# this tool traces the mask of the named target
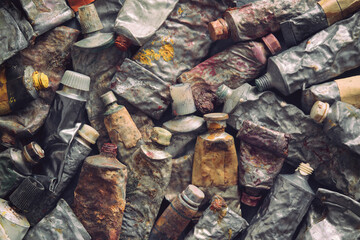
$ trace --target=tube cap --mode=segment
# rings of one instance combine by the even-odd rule
[[[90,4],[91,3],[95,1],[93,0],[68,0],[68,2],[71,8],[76,12],[78,11],[79,7],[83,6],[84,5]]]
[[[177,116],[178,115],[187,115],[195,112],[196,110],[191,88],[190,84],[186,83],[181,83],[183,84],[178,84],[171,86],[170,87],[170,94],[172,98],[173,102],[172,103],[172,107],[173,115]]]
[[[102,95],[101,94],[101,99],[105,105],[106,106],[112,103],[117,102],[117,98],[116,97],[112,91],[108,91],[108,92]]]
[[[61,83],[66,86],[76,89],[84,91],[89,91],[90,81],[90,77],[86,75],[76,72],[68,70],[66,70],[61,80]]]
[[[48,88],[49,84],[49,80],[47,75],[41,72],[35,71],[34,71],[32,75],[33,83],[36,90],[40,90]]]
[[[29,177],[25,179],[22,182],[14,192],[10,195],[9,199],[12,204],[18,209],[24,212],[26,212],[30,211],[31,205],[35,202],[33,201],[37,201],[44,191],[45,189],[43,185],[33,177]]]
[[[154,127],[152,131],[151,138],[151,140],[161,145],[166,146],[170,145],[170,140],[172,136],[172,134],[167,130],[163,128],[158,127]]]
[[[44,151],[41,147],[40,145],[35,142],[32,142],[24,146],[23,152],[26,160],[30,163],[34,165],[39,163],[42,158],[44,158]]]
[[[252,196],[243,191],[241,197],[241,203],[242,203],[248,206],[253,207],[257,206],[262,197],[263,196]]]
[[[83,35],[84,34],[86,34],[98,31],[104,28],[103,27],[103,26],[97,12],[94,4],[87,4],[89,5],[85,5],[78,8],[79,12],[79,19]]]
[[[117,146],[116,144],[108,143],[104,143],[101,149],[101,152],[114,154],[116,157],[117,153]]]
[[[98,139],[99,135],[98,131],[97,131],[92,127],[86,124],[85,124],[79,129],[78,133],[81,137],[87,141],[92,144],[95,144],[96,140]]]
[[[196,207],[200,205],[205,196],[203,192],[199,188],[194,185],[191,184],[187,186],[187,187],[181,194],[181,195],[185,201],[191,205]]]
[[[276,37],[272,34],[271,33],[264,37],[262,37],[262,40],[270,51],[272,55],[274,55],[280,51],[281,51],[281,47],[280,43]]]
[[[224,39],[228,39],[229,37],[229,30],[228,25],[224,19],[220,18],[217,20],[213,21],[208,24],[208,31],[209,29],[210,36],[213,41]]]
[[[115,46],[120,50],[124,52],[128,50],[128,49],[131,45],[132,44],[131,40],[122,35],[118,35],[115,41]]]
[[[310,175],[312,174],[314,169],[312,167],[311,168],[309,163],[304,164],[306,163],[300,163],[299,167],[295,170],[298,171],[299,171],[301,175],[307,176],[305,175]]]
[[[315,121],[319,123],[323,122],[327,115],[329,110],[329,104],[325,102],[317,101],[316,101],[313,106],[310,113],[310,117],[315,120]]]
[[[229,118],[227,113],[208,113],[210,114],[206,114],[203,116],[205,121],[218,121],[227,120]]]

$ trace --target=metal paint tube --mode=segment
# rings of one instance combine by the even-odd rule
[[[224,13],[224,17],[210,23],[209,26],[209,30],[212,40],[226,39],[230,37],[230,35],[233,40],[238,41],[253,40],[266,35],[266,34],[280,30],[280,23],[291,18],[299,15],[305,12],[315,5],[317,1],[311,0],[297,0],[293,1],[289,0],[261,0],[250,3],[238,8],[231,8]]]
[[[324,130],[328,137],[334,142],[339,145],[342,145],[347,147],[351,150],[360,155],[360,140],[359,138],[360,130],[358,126],[360,125],[360,110],[349,104],[337,101],[330,106],[328,103],[317,101],[312,108],[310,113],[310,117],[314,119],[316,122],[321,123],[324,121]]]
[[[174,240],[178,239],[181,234],[190,222],[197,212],[199,206],[204,197],[204,193],[200,189],[193,185],[189,185],[184,191],[176,197],[164,211],[160,217],[156,221],[150,233],[149,240]]]
[[[62,195],[67,189],[77,173],[78,173],[82,164],[85,159],[91,152],[91,145],[95,143],[98,133],[88,125],[84,124],[77,133],[77,135],[71,141],[68,146],[64,151],[64,158],[59,167],[59,171],[55,177],[42,176],[38,175],[35,176],[46,188],[44,193],[25,215],[32,226],[36,224],[52,210],[54,209],[58,201]]]
[[[242,239],[273,239],[286,240],[291,239],[302,219],[305,215],[315,195],[308,183],[308,178],[313,170],[309,164],[301,163],[294,174],[280,174],[277,178],[270,192],[259,209],[257,213],[251,221]]]
[[[10,148],[0,153],[0,197],[3,198],[5,197],[18,187],[19,184],[28,176],[32,174],[32,166],[39,163],[39,162],[44,156],[44,151],[36,142],[32,142],[24,147],[23,150],[16,149],[14,148]]]
[[[173,84],[176,82],[176,78],[182,73],[191,69],[197,65],[208,53],[211,42],[208,35],[207,25],[209,21],[215,17],[220,17],[222,12],[228,7],[221,0],[180,0],[174,9],[163,24],[155,33],[152,38],[143,45],[132,59],[151,72],[166,82]]]
[[[267,58],[281,50],[280,44],[274,35],[270,34],[267,36],[262,38],[263,42],[251,41],[239,43],[230,47],[223,51],[209,58],[189,71],[181,74],[178,79],[181,82],[191,83],[196,106],[201,113],[213,112],[214,106],[220,101],[215,93],[218,86],[222,84],[225,84],[231,88],[236,88],[240,86],[244,83],[254,79],[259,75],[266,66]]]
[[[93,240],[100,240],[105,239],[114,240],[118,240],[120,236],[121,227],[125,205],[125,201],[127,174],[127,170],[126,166],[119,162],[116,158],[116,145],[109,143],[105,143],[100,154],[86,158],[81,171],[79,181],[74,194],[74,199],[73,210],[88,232]]]
[[[29,46],[29,43],[34,39],[36,35],[32,27],[28,21],[23,17],[21,13],[10,0],[3,0],[0,4],[0,39],[2,39],[2,43],[0,46],[0,64],[14,55],[19,51],[24,49]]]
[[[340,21],[329,27],[319,32],[299,45],[289,49],[273,57],[268,59],[267,73],[254,81],[259,91],[263,91],[274,87],[286,96],[302,88],[305,83],[306,87],[323,82],[339,75],[346,71],[353,69],[359,66],[360,60],[360,40],[360,27],[358,23],[360,20],[360,12],[357,12],[350,18]]]
[[[42,135],[42,141],[40,144],[44,149],[47,154],[43,163],[40,167],[40,173],[49,177],[57,177],[64,158],[65,151],[82,123],[85,121],[85,113],[86,93],[89,89],[90,79],[88,76],[82,74],[67,70],[64,74],[62,79],[63,89],[57,92],[51,108],[47,117],[41,133]]]
[[[9,113],[20,109],[26,106],[26,104],[39,97],[38,91],[45,89],[49,86],[49,82],[48,78],[44,73],[36,71],[30,66],[12,66],[8,68],[0,68],[0,115],[4,115]]]
[[[275,178],[281,169],[284,161],[288,154],[288,143],[290,137],[286,134],[269,129],[256,124],[250,121],[246,120],[237,134],[237,138],[241,140],[239,151],[240,156],[239,167],[239,184],[244,187],[242,194],[241,202],[249,206],[257,206],[258,202],[261,200],[264,190],[269,190],[272,186]]]
[[[3,199],[0,199],[0,227],[1,227],[3,231],[3,235],[5,235],[11,240],[22,240],[26,233],[30,227],[30,225],[25,216],[24,216],[16,211],[11,207],[10,203]]]
[[[358,227],[360,223],[360,203],[344,195],[323,188],[319,188],[316,194],[316,197],[311,206],[306,216],[305,221],[302,225],[301,229],[296,239],[299,240],[308,240],[337,239],[360,239],[360,231]]]
[[[319,182],[327,186],[338,189],[339,191],[356,199],[360,199],[360,172],[356,169],[360,168],[360,164],[358,160],[358,155],[345,148],[335,145],[326,135],[320,125],[315,123],[312,119],[295,106],[285,102],[273,92],[267,91],[259,93],[255,88],[246,83],[240,88],[246,88],[238,92],[243,94],[233,98],[235,105],[229,114],[228,124],[237,130],[242,126],[242,122],[246,119],[250,119],[255,123],[273,130],[286,133],[290,135],[287,162],[293,166],[297,166],[301,162],[309,162],[316,170],[313,177]]]
[[[190,84],[178,84],[170,86],[170,94],[172,98],[172,112],[175,118],[164,123],[163,122],[163,127],[171,132],[172,134],[171,144],[165,150],[170,153],[174,157],[178,157],[184,155],[189,149],[193,149],[195,146],[195,141],[198,135],[206,130],[203,118],[192,115],[196,110]]]
[[[151,138],[153,143],[143,145],[133,154],[132,159],[129,163],[128,167],[129,173],[126,189],[126,203],[121,230],[120,239],[135,239],[139,240],[148,238],[165,194],[170,180],[172,164],[172,156],[163,149],[170,144],[171,133],[164,129],[155,126]]]
[[[330,104],[334,103],[336,101],[340,101],[351,104],[357,108],[360,108],[360,76],[355,76],[347,78],[339,79],[329,82],[312,86],[302,91],[301,105],[305,113],[309,113],[312,107],[316,101],[326,102]]]
[[[281,30],[285,40],[287,46],[290,47],[299,44],[303,40],[320,31],[326,28],[336,22],[348,17],[353,13],[357,11],[360,7],[360,1],[356,0],[321,0],[311,9],[301,15],[281,23]]]
[[[167,108],[170,102],[169,85],[151,72],[142,67],[141,65],[132,60],[126,58],[121,66],[119,71],[115,74],[110,84],[110,88],[118,95],[123,98],[131,104],[151,117],[159,120]]]
[[[69,20],[75,16],[72,10],[68,6],[65,0],[20,0],[20,2],[37,35],[40,35],[61,24]]]
[[[120,10],[116,19],[114,29],[117,34],[123,38],[129,39],[131,43],[138,46],[141,46],[149,40],[164,22],[168,16],[173,10],[178,1],[179,0],[146,0],[148,1],[140,0],[126,0],[123,6]],[[126,51],[128,46],[119,46],[122,50]]]
[[[114,27],[116,18],[120,10],[124,4],[125,0],[96,0],[94,3],[95,6],[104,28],[102,32],[110,33],[108,32],[114,32]]]
[[[249,225],[246,220],[236,213],[229,208],[223,198],[216,194],[212,199],[211,205],[207,208],[192,231],[186,236],[185,240],[211,239],[214,240],[233,239],[243,230]]]
[[[238,177],[238,161],[233,137],[225,132],[226,121],[228,114],[218,113],[205,114],[203,118],[207,121],[208,133],[198,136],[196,143],[193,163],[192,184],[202,187],[219,186],[232,186],[237,185]]]
[[[30,229],[24,238],[24,240],[48,240],[67,239],[90,240],[91,238],[84,227],[81,223],[77,218],[65,200],[60,199],[55,209],[53,210],[36,225]]]

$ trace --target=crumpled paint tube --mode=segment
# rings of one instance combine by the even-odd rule
[[[55,209],[52,211],[37,224],[29,230],[23,240],[48,240],[69,239],[86,240],[90,240],[91,238],[84,227],[81,223],[77,218],[69,206],[64,199],[60,199]]]
[[[121,227],[125,205],[125,200],[127,176],[127,169],[125,165],[119,162],[116,158],[117,150],[116,144],[105,143],[102,148],[100,155],[91,156],[86,158],[81,171],[79,181],[74,193],[74,201],[73,208],[74,212],[91,236],[93,240],[100,240],[105,239],[114,240],[118,240],[120,236]]]
[[[120,240],[126,240],[135,239],[137,240],[148,239],[151,230],[165,194],[170,180],[172,165],[172,156],[163,149],[170,144],[171,133],[163,128],[154,127],[151,138],[153,142],[142,146],[133,154],[132,159],[129,163],[128,168],[129,172],[126,190],[126,203],[121,230]]]
[[[205,211],[192,231],[186,236],[185,240],[190,240],[209,239],[216,240],[233,239],[248,226],[247,221],[240,216],[229,208],[223,198],[216,194],[212,199],[211,205]]]
[[[150,233],[149,240],[174,240],[178,239],[181,234],[190,222],[197,212],[200,204],[204,197],[204,193],[200,189],[193,185],[188,185],[186,189],[179,194],[170,204],[164,211],[155,223]]]
[[[280,26],[285,41],[287,46],[291,47],[298,44],[303,40],[320,31],[326,28],[336,22],[348,17],[353,13],[357,11],[360,7],[360,0],[320,0],[315,6],[304,13],[303,14],[286,21],[282,22]]]
[[[261,0],[250,3],[238,8],[231,8],[224,13],[224,18],[221,18],[209,24],[209,30],[212,40],[226,39],[230,37],[230,35],[233,40],[238,41],[253,40],[266,35],[266,34],[280,30],[280,23],[293,17],[300,15],[308,10],[316,4],[315,0],[268,0]]]
[[[302,90],[301,106],[305,113],[310,113],[310,111],[315,102],[318,101],[326,102],[330,104],[334,103],[336,101],[340,101],[351,104],[357,108],[360,108],[360,75],[351,77],[340,79],[322,84],[314,85],[309,88]]]
[[[111,81],[110,88],[118,95],[126,100],[131,104],[151,117],[158,120],[166,110],[170,102],[169,85],[151,72],[145,69],[139,64],[132,60],[126,58],[120,68],[120,70],[116,73]]]
[[[281,169],[284,161],[288,154],[288,142],[290,137],[286,134],[269,129],[256,124],[250,121],[245,120],[236,136],[241,140],[239,151],[240,156],[239,167],[239,182],[243,187],[241,202],[249,206],[256,206],[261,199],[263,194],[263,191],[271,188],[275,178]]]
[[[40,167],[40,173],[49,177],[57,177],[64,157],[65,151],[82,123],[85,121],[85,105],[86,101],[85,94],[89,90],[90,80],[88,76],[75,72],[67,70],[64,74],[61,82],[63,86],[62,90],[56,92],[56,95],[51,108],[42,129],[42,141],[40,144],[44,149],[46,153],[45,160]]]
[[[40,35],[57,26],[69,20],[75,16],[72,10],[67,5],[65,0],[19,0],[32,25],[36,34]]]
[[[360,65],[360,27],[358,23],[360,20],[360,12],[357,12],[350,18],[340,21],[329,27],[319,32],[299,45],[291,48],[275,56],[269,58],[267,69],[267,73],[254,81],[259,91],[263,91],[274,87],[286,96],[302,88],[305,83],[306,87],[323,82],[339,75],[346,71],[356,68]]]
[[[172,112],[175,118],[163,123],[163,127],[168,130],[172,133],[171,143],[166,149],[173,157],[177,157],[181,156],[186,153],[190,149],[194,149],[195,145],[195,141],[198,135],[206,131],[205,123],[204,119],[198,116],[192,115],[196,110],[190,84],[178,84],[170,86],[170,94],[173,100],[172,105]]]
[[[201,113],[205,113],[212,112],[218,100],[215,93],[218,86],[222,84],[225,84],[231,88],[237,88],[245,82],[255,79],[262,71],[265,68],[268,56],[276,54],[281,48],[280,43],[272,33],[267,36],[262,38],[263,42],[253,41],[244,42],[236,44],[217,54],[209,58],[192,69],[180,75],[178,81],[185,83],[191,83],[196,106]]]
[[[116,44],[121,50],[126,51],[130,44],[141,46],[147,42],[150,39],[163,23],[174,8],[178,1],[179,0],[126,0],[123,6],[120,10],[116,19],[114,28],[115,32],[119,35],[117,39]]]
[[[49,86],[49,82],[48,78],[44,73],[36,71],[30,66],[12,66],[7,68],[0,68],[0,85],[1,83],[0,92],[0,115],[4,115],[22,108],[28,103],[35,99],[39,98],[39,91],[45,89]]]
[[[94,144],[98,135],[97,131],[88,125],[84,124],[77,133],[78,133],[71,141],[68,147],[64,151],[64,158],[60,165],[58,175],[54,177],[50,177],[41,175],[35,175],[35,178],[45,186],[45,190],[43,196],[39,197],[38,201],[25,214],[32,226],[36,224],[55,207],[58,201],[75,176],[85,159],[91,153],[91,145]]]
[[[247,240],[252,239],[260,239],[264,240],[269,239],[287,240],[291,239],[302,219],[305,215],[315,195],[308,183],[308,178],[313,170],[309,164],[301,163],[294,174],[280,174],[277,178],[269,194],[265,199],[254,218],[251,220],[250,225],[246,230],[243,239]]]
[[[360,141],[359,137],[360,133],[360,110],[349,104],[339,101],[337,101],[330,106],[328,103],[317,101],[312,108],[310,113],[310,117],[314,119],[316,122],[320,123],[324,122],[324,130],[328,137],[332,139],[336,144],[343,145],[347,147],[358,154],[360,154]]]
[[[311,206],[306,216],[305,220],[297,237],[296,240],[309,240],[338,239],[360,239],[360,231],[358,227],[360,223],[360,203],[344,195],[323,188],[319,188],[316,194],[316,197]]]
[[[360,199],[360,172],[356,169],[360,168],[360,164],[358,160],[358,155],[349,150],[336,145],[325,135],[321,126],[313,121],[310,117],[306,115],[299,109],[293,105],[285,102],[274,93],[269,91],[259,93],[255,88],[246,83],[235,91],[240,95],[231,97],[231,100],[226,100],[225,105],[229,105],[229,118],[226,122],[233,128],[239,130],[244,119],[250,119],[255,123],[273,130],[286,133],[290,135],[287,162],[295,167],[301,162],[309,162],[316,170],[314,176],[317,181],[331,187],[336,187],[339,191],[356,199]],[[227,101],[234,102],[228,104]]]
[[[36,142],[32,142],[27,145],[21,150],[13,148],[9,148],[4,151],[0,153],[0,197],[3,198],[13,191],[26,177],[32,174],[32,166],[39,163],[39,162],[44,156],[44,151]]]
[[[12,208],[9,202],[3,199],[0,199],[0,224],[1,230],[6,237],[10,240],[22,240],[25,235],[30,227],[30,225],[25,216],[24,216],[20,213],[19,213]]]
[[[0,37],[1,41],[0,48],[0,64],[14,55],[19,51],[24,49],[29,46],[29,43],[34,40],[35,36],[34,30],[28,21],[24,17],[21,13],[10,0],[2,0],[0,3]]]
[[[120,10],[124,4],[125,0],[95,0],[94,4],[97,10],[99,16],[104,27],[103,32],[114,32],[114,27],[116,18]]]

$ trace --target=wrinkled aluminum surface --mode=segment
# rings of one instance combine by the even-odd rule
[[[280,240],[289,240],[295,232],[303,217],[306,213],[315,195],[311,189],[307,182],[307,176],[302,176],[298,171],[290,175],[284,175],[280,174],[277,178],[270,192],[259,209],[257,213],[251,221],[250,224],[245,233],[243,239],[259,239],[264,240],[268,239],[271,240],[275,239]]]
[[[29,46],[30,40],[31,42],[35,38],[35,34],[33,29],[29,22],[25,18],[21,13],[10,0],[2,0],[0,3],[0,37],[1,41],[0,48],[0,64],[14,55],[19,51],[24,49]]]
[[[274,93],[270,91],[259,93],[256,88],[246,84],[249,88],[245,95],[242,95],[236,107],[229,115],[228,124],[235,129],[239,130],[244,119],[250,119],[255,123],[273,130],[286,133],[290,135],[288,156],[286,161],[295,167],[301,162],[309,162],[314,169],[316,169],[314,174],[316,180],[328,186],[335,187],[340,191],[356,199],[360,199],[360,174],[358,170],[360,166],[357,155],[348,150],[333,144],[323,131],[321,125],[315,123],[310,117],[305,115],[302,111],[293,105],[286,103]]]
[[[179,76],[178,81],[191,83],[194,98],[197,109],[202,113],[212,112],[214,108],[218,103],[218,98],[215,93],[219,85],[224,84],[231,88],[236,88],[240,86],[245,82],[255,79],[266,66],[266,61],[264,62],[269,54],[263,43],[250,41],[236,44],[217,54],[209,58],[189,71],[183,73]]]
[[[9,148],[4,151],[0,153],[0,198],[4,198],[5,197],[10,193],[17,188],[20,183],[26,178],[26,173],[21,173],[16,167],[16,159],[20,159],[19,160],[23,158],[21,151],[17,149],[11,148]]]
[[[272,85],[284,95],[288,95],[302,88],[304,82],[306,87],[323,82],[339,75],[346,71],[353,69],[360,66],[360,25],[358,24],[360,20],[360,12],[357,12],[350,18],[340,21],[329,27],[319,32],[307,40],[296,46],[268,59],[268,72],[272,78]]]
[[[61,164],[60,170],[58,174],[56,183],[54,186],[50,186],[50,188],[56,195],[60,196],[68,186],[72,179],[74,178],[81,166],[86,157],[89,155],[92,149],[89,147],[83,144],[75,137],[67,148],[65,153],[64,160]]]
[[[131,104],[151,117],[156,119],[160,119],[170,103],[170,99],[169,84],[165,82],[151,72],[147,70],[142,66],[134,61],[126,58],[121,66],[119,71],[116,73],[111,81],[110,86],[114,93],[128,101]]]
[[[75,15],[74,13],[67,4],[65,0],[20,0],[20,2],[37,35],[40,35],[74,17]]]
[[[30,229],[24,239],[25,240],[54,240],[65,239],[90,240],[91,238],[84,227],[81,223],[77,218],[65,200],[60,199],[55,209],[44,218],[40,222]]]
[[[86,101],[82,101],[71,98],[58,90],[41,132],[42,137],[39,143],[46,153],[44,159],[39,167],[40,173],[49,177],[57,178],[64,160],[65,152],[71,140],[75,135],[80,126],[80,124],[85,122],[86,119],[85,106]]]
[[[224,17],[231,31],[231,37],[236,41],[241,41],[257,39],[257,38],[265,36],[266,34],[280,30],[280,23],[291,18],[299,15],[305,12],[315,5],[317,1],[313,0],[263,0],[257,1],[245,5],[239,8],[231,9],[227,12],[224,13]]]
[[[290,47],[297,45],[305,39],[322,30],[328,27],[328,21],[323,9],[317,3],[316,5],[304,13],[300,15],[283,22],[280,25],[283,36],[287,46]]]
[[[114,27],[116,18],[120,10],[124,4],[125,0],[96,0],[94,3],[95,6],[100,19],[102,24],[104,28],[100,31],[102,32],[107,32],[105,33],[114,32]]]
[[[339,89],[337,84],[334,80],[330,82],[322,83],[323,84],[314,85],[309,88],[307,88],[302,91],[302,95],[301,102],[302,109],[305,113],[309,114],[312,107],[316,101],[320,101],[329,103],[330,105],[336,101],[341,101]]]
[[[163,23],[174,8],[178,1],[179,0],[126,0],[122,8],[121,8],[115,21],[115,25],[114,30],[118,35],[122,35],[129,39],[134,45],[141,46],[145,44],[150,39]]]
[[[262,189],[270,189],[273,184],[274,179],[280,171],[284,161],[288,153],[288,142],[290,137],[286,134],[269,129],[253,123],[253,122],[247,120],[243,122],[242,126],[237,135],[240,140],[240,144],[239,153],[240,157],[239,164],[239,181],[242,186],[254,188],[261,190]]]
[[[140,240],[144,239],[148,239],[151,229],[154,223],[162,201],[165,195],[167,187],[170,181],[172,165],[172,158],[170,154],[150,144],[148,145],[144,145],[133,154],[132,159],[128,166],[129,174],[126,189],[126,205],[123,217],[120,239],[136,239]]]
[[[339,101],[338,101],[330,106],[329,112],[324,122],[324,130],[329,137],[337,144],[344,145],[356,153],[360,155],[360,110],[349,104]]]
[[[352,239],[360,239],[360,231],[359,227],[360,223],[360,203],[346,196],[326,189],[319,188],[316,194],[316,198],[313,202],[306,216],[305,221],[302,225],[302,227],[296,239],[299,240],[312,240],[335,239],[341,239],[345,240]]]
[[[133,59],[138,63],[166,82],[174,84],[178,76],[183,72],[191,69],[203,59],[207,55],[211,42],[207,29],[207,25],[213,18],[220,17],[222,13],[228,7],[220,0],[180,0],[172,12],[164,23],[148,42],[143,45]]]
[[[86,109],[91,126],[95,128],[99,133],[100,135],[97,142],[98,148],[101,149],[102,145],[107,142],[110,142],[104,122],[103,114],[105,110],[105,106],[101,100],[100,96],[106,93],[108,90],[109,83],[116,72],[116,66],[121,63],[128,54],[120,51],[113,45],[107,48],[99,49],[86,49],[73,46],[71,53],[72,62],[74,71],[87,75],[91,78],[89,96],[88,100],[86,104]]]
[[[191,151],[185,155],[180,157],[174,158],[172,160],[172,169],[169,184],[166,190],[165,197],[169,202],[171,202],[191,183],[192,170],[193,150]]]
[[[212,199],[212,203],[205,211],[192,231],[186,236],[185,240],[209,240],[207,239],[215,240],[234,239],[241,231],[245,229],[248,225],[247,221],[229,208],[223,198],[216,195]]]

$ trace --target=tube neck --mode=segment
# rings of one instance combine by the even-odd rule
[[[226,125],[226,121],[225,120],[215,121],[209,121],[208,119],[207,123],[207,127],[209,132],[212,133],[218,133],[225,132]]]
[[[216,94],[220,99],[224,101],[226,99],[230,97],[233,92],[233,90],[227,86],[223,84],[222,85],[218,87]]]
[[[272,82],[271,74],[267,73],[266,74],[262,76],[255,80],[255,84],[257,88],[258,91],[262,92],[269,89],[273,87]]]

